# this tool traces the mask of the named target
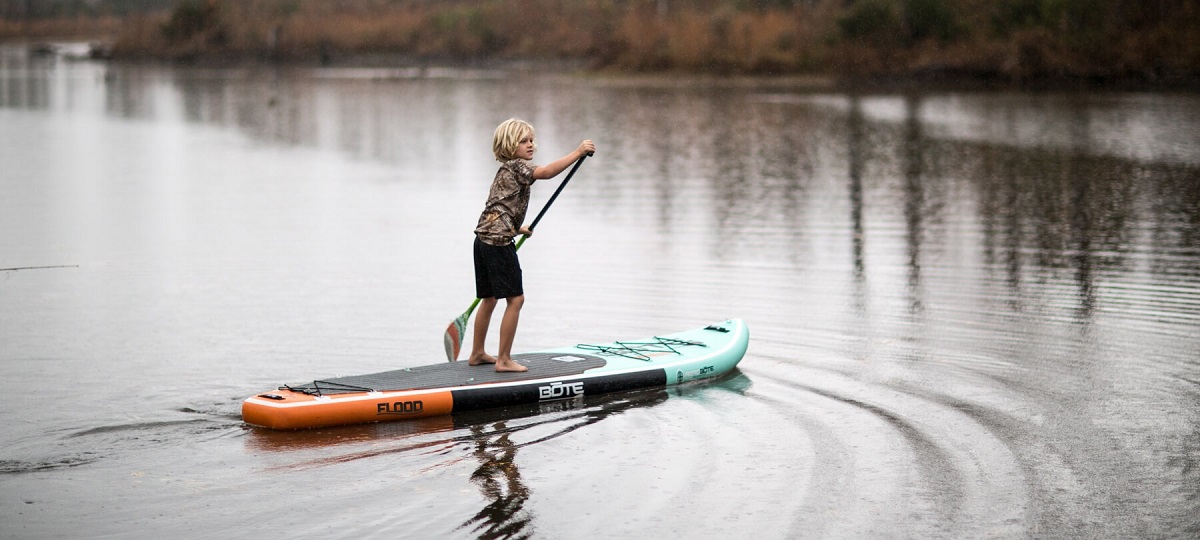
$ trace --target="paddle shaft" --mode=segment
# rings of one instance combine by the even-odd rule
[[[24,267],[4,268],[0,268],[0,271],[13,272],[24,270],[46,269],[69,268],[78,268],[78,265],[54,265],[50,266],[34,266]]]
[[[592,154],[589,153],[581,157],[576,161],[566,177],[559,185],[530,225],[528,229],[532,232],[536,227],[547,211],[565,187],[585,159]],[[522,235],[515,248],[519,249],[529,235]]]

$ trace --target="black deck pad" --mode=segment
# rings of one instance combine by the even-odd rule
[[[393,391],[458,387],[503,382],[525,381],[554,378],[581,374],[588,370],[606,366],[605,359],[593,355],[570,353],[528,353],[513,355],[514,360],[529,368],[527,372],[513,373],[496,373],[492,364],[471,366],[465,361],[449,362],[364,375],[317,380],[310,383],[286,386],[281,388],[316,395],[344,394],[371,391]]]

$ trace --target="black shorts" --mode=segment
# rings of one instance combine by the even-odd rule
[[[474,261],[476,285],[476,297],[481,298],[509,298],[523,295],[522,271],[518,259],[515,245],[511,243],[505,246],[494,246],[486,243],[476,237],[474,244]]]

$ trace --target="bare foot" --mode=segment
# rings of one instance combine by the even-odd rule
[[[510,359],[497,360],[495,364],[495,372],[524,372],[529,371],[527,367],[517,363],[510,358]]]
[[[486,353],[481,353],[476,356],[474,355],[469,359],[468,364],[472,366],[487,364],[496,364],[496,358]]]

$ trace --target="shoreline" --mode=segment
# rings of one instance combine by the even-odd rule
[[[112,39],[90,39],[71,36],[60,38],[0,38],[0,45],[25,47],[30,55],[55,56],[70,60],[86,60],[127,65],[152,65],[205,68],[350,69],[379,70],[384,73],[377,78],[394,78],[386,73],[389,69],[408,78],[415,72],[436,72],[440,70],[473,70],[512,73],[540,73],[583,77],[607,84],[677,86],[683,84],[774,86],[805,91],[834,91],[854,93],[956,91],[1012,91],[1033,92],[1056,91],[1192,92],[1200,92],[1200,74],[1160,79],[1145,78],[1085,76],[1039,76],[1017,79],[982,70],[970,71],[949,67],[941,69],[923,68],[874,73],[841,74],[824,72],[732,73],[688,69],[628,70],[612,66],[594,67],[595,62],[584,58],[492,57],[456,57],[448,55],[418,55],[390,52],[350,53],[329,54],[323,57],[272,57],[259,54],[202,54],[184,58],[160,56],[113,54]]]
[[[891,89],[942,87],[989,89],[1121,89],[1149,91],[1200,91],[1200,28],[1189,23],[1200,11],[1192,0],[1156,8],[1134,0],[1100,0],[1085,3],[1039,0],[1003,3],[986,0],[817,0],[752,6],[730,0],[706,0],[680,5],[660,1],[655,5],[608,0],[580,3],[546,2],[533,9],[517,0],[416,2],[288,0],[284,2],[237,2],[233,0],[178,0],[155,9],[52,16],[0,18],[0,38],[50,41],[54,35],[99,42],[89,56],[114,61],[206,66],[267,66],[403,68],[447,67],[667,77],[822,79],[821,86]]]

